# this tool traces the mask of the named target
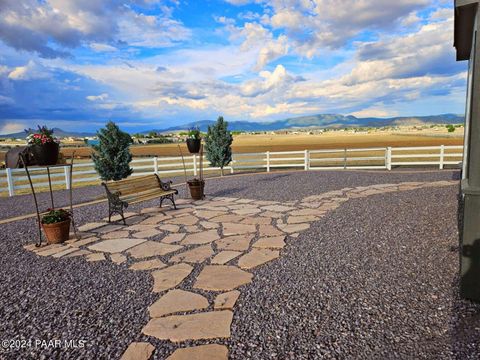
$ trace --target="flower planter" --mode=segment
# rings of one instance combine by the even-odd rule
[[[37,165],[53,165],[57,164],[59,155],[59,144],[55,142],[49,142],[41,145],[35,144],[30,146],[29,148],[34,158]]]
[[[201,139],[190,139],[190,138],[186,140],[187,146],[190,153],[195,154],[199,152],[200,151],[201,143]]]
[[[69,219],[64,221],[56,223],[48,224],[41,224],[44,231],[48,244],[53,244],[62,243],[69,239],[70,226],[71,220]]]
[[[192,199],[196,200],[200,200],[203,199],[204,195],[204,191],[205,181],[203,180],[199,181],[201,180],[194,179],[194,180],[187,181]]]

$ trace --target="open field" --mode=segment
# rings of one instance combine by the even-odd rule
[[[232,148],[234,153],[264,152],[267,151],[291,151],[348,148],[383,147],[390,146],[394,147],[405,146],[428,146],[449,145],[463,145],[463,137],[456,137],[445,134],[439,134],[435,136],[429,135],[382,133],[378,132],[370,134],[356,134],[336,132],[322,134],[310,135],[304,133],[296,134],[252,135],[239,135],[235,136]],[[180,156],[178,144],[153,144],[151,145],[135,145],[131,148],[134,156]],[[87,147],[81,147],[77,148],[65,148],[61,150],[67,158],[75,151],[76,156],[87,157],[91,154],[91,149]],[[185,144],[180,144],[183,154],[188,154]]]

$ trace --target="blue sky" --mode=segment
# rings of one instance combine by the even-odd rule
[[[453,1],[435,0],[398,0],[394,1],[362,0],[198,0],[138,0],[134,1],[106,0],[3,0],[0,9],[0,134],[15,132],[39,124],[75,131],[94,131],[111,119],[128,131],[157,129],[223,115],[227,120],[271,121],[288,117],[322,113],[383,117],[465,112],[466,63],[456,63],[453,45]]]

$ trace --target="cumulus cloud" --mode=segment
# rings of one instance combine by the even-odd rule
[[[113,50],[111,43],[119,42],[136,46],[162,46],[188,37],[189,33],[180,22],[171,19],[171,13],[167,7],[162,7],[163,12],[154,16],[148,16],[132,10],[129,2],[125,2],[117,0],[85,0],[81,1],[71,0],[47,0],[43,1],[33,0],[3,0],[0,9],[0,39],[6,44],[18,50],[24,50],[36,53],[45,58],[68,57],[70,50],[83,44],[92,44],[92,48],[97,51]],[[138,6],[148,6],[150,2],[136,1]]]

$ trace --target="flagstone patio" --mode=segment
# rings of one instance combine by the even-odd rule
[[[48,245],[37,248],[32,244],[24,247],[40,256],[50,256],[54,258],[83,257],[88,261],[110,261],[123,267],[126,262],[132,271],[148,271],[153,279],[152,293],[158,293],[158,300],[149,307],[150,320],[141,331],[149,337],[171,341],[180,347],[168,359],[227,359],[229,350],[223,345],[180,346],[185,341],[225,339],[231,336],[231,324],[236,301],[241,294],[242,286],[255,280],[252,270],[281,256],[285,246],[294,246],[299,233],[308,229],[312,223],[350,199],[398,191],[406,191],[429,187],[439,187],[450,186],[458,181],[436,181],[431,182],[406,182],[398,184],[384,184],[343,189],[306,197],[297,201],[282,202],[222,197],[209,197],[200,201],[178,200],[179,209],[163,208],[144,208],[139,213],[129,212],[126,226],[101,222],[87,223],[79,228],[81,240],[72,239],[61,245]],[[155,349],[151,344],[135,342],[126,349],[123,359],[149,359]],[[184,287],[188,281],[194,286]]]

